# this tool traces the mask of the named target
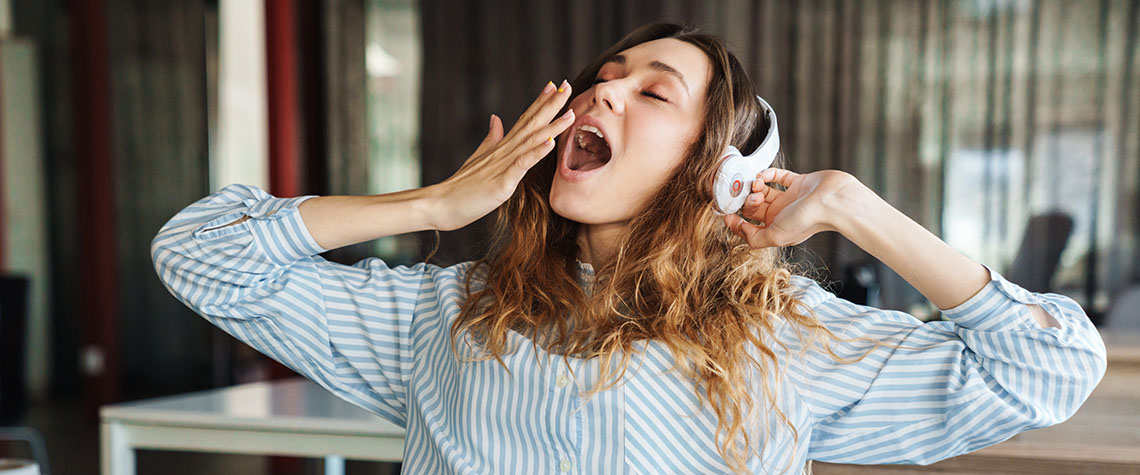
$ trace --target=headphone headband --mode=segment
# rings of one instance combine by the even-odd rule
[[[772,107],[761,97],[758,94],[756,97],[761,106],[763,116],[767,118],[770,124],[765,137],[758,148],[745,159],[756,163],[758,169],[757,173],[769,167],[774,160],[780,148],[780,142],[778,130],[777,117]]]
[[[717,209],[724,214],[735,213],[740,209],[751,189],[755,177],[762,171],[770,167],[779,152],[780,142],[776,115],[772,107],[761,96],[756,96],[761,108],[761,112],[769,124],[765,137],[757,149],[747,156],[743,156],[734,146],[728,146],[722,158],[714,187]]]

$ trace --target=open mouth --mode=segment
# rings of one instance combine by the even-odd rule
[[[575,132],[573,141],[574,153],[570,153],[566,164],[571,171],[587,171],[599,168],[607,164],[611,158],[611,149],[602,131],[595,127],[584,123]]]

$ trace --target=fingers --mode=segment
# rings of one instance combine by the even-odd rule
[[[775,201],[785,192],[772,187],[765,184],[761,174],[753,181],[752,188],[753,192],[749,194],[742,208],[742,213],[750,218],[768,221],[764,218],[771,203]]]
[[[750,247],[756,249],[779,246],[780,244],[775,241],[767,228],[751,224],[739,216],[734,214],[729,214],[724,217],[725,223],[732,232],[746,241]]]
[[[768,168],[757,175],[757,179],[753,184],[754,191],[757,187],[757,183],[761,186],[767,183],[777,183],[783,186],[788,187],[792,185],[793,180],[800,176],[799,174],[785,169],[775,168]]]
[[[542,158],[546,156],[555,144],[554,137],[558,136],[574,123],[575,117],[574,111],[571,109],[566,111],[562,116],[531,134],[532,140],[541,140],[537,146],[526,144],[511,148],[511,150],[521,149],[525,150],[521,155],[513,153],[504,156],[504,160],[511,160],[508,168],[521,168],[517,170],[511,170],[507,174],[517,174],[519,179]],[[539,149],[543,151],[535,155]]]
[[[568,109],[562,116],[538,130],[535,134],[537,139],[557,137],[574,123],[576,117],[573,109]]]
[[[741,209],[741,214],[753,220],[759,221],[767,223],[772,220],[768,215],[771,208],[771,204],[770,201],[760,199],[762,200],[753,201],[752,199],[758,196],[758,194],[753,194]]]
[[[513,185],[517,184],[525,176],[526,172],[552,151],[555,146],[555,141],[551,135],[548,139],[525,151],[521,155],[517,156],[504,173],[505,178]]]
[[[522,138],[530,135],[531,131],[550,123],[559,110],[565,105],[572,91],[568,81],[564,80],[559,86],[555,87],[552,82],[548,82],[547,86],[539,96],[521,116],[518,121],[508,134],[509,138]]]

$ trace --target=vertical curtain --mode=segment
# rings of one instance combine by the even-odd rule
[[[80,340],[78,295],[80,282],[74,266],[79,259],[79,245],[77,181],[76,173],[77,163],[72,134],[74,130],[70,108],[71,90],[69,52],[69,25],[65,14],[66,8],[58,2],[15,2],[11,4],[13,35],[32,37],[37,47],[40,84],[41,115],[48,195],[52,291],[51,309],[52,391],[57,394],[76,394],[79,388],[78,349]]]
[[[368,195],[367,88],[365,52],[364,0],[297,0],[299,68],[303,114],[301,119],[303,160],[306,172],[304,193],[326,195]],[[350,264],[369,255],[369,245],[363,243],[327,252],[324,256],[333,261]]]
[[[368,188],[367,157],[366,110],[363,106],[366,100],[366,89],[364,25],[364,6],[362,0],[326,0],[321,3],[321,20],[324,27],[323,44],[323,70],[329,86],[323,92],[326,98],[326,120],[323,126],[326,134],[327,186],[329,193],[342,194],[365,194]]]
[[[1052,212],[1070,216],[1073,226],[1049,289],[1073,296],[1093,312],[1105,310],[1111,297],[1140,281],[1140,202],[1140,144],[1137,139],[1140,86],[1136,64],[1138,0],[1063,1],[1004,1],[808,0],[689,2],[682,1],[470,2],[423,1],[424,68],[422,143],[424,184],[437,183],[452,174],[482,139],[489,113],[498,113],[510,124],[546,81],[574,75],[589,59],[637,25],[659,20],[680,22],[723,36],[748,68],[759,90],[781,115],[783,146],[797,172],[831,168],[851,172],[900,210],[975,259],[1007,274],[1025,237],[1031,243],[1043,237],[1024,233],[1029,219]],[[794,255],[830,277],[870,258],[839,235],[824,234],[807,241]],[[488,231],[483,222],[442,236],[441,261],[450,262],[476,257]],[[924,300],[895,273],[880,265],[881,306],[909,310]]]
[[[177,392],[208,387],[210,380],[210,327],[203,324],[188,308],[171,298],[155,275],[150,253],[150,241],[164,222],[183,207],[208,193],[208,151],[204,21],[206,5],[204,1],[110,0],[108,6],[113,156],[116,206],[118,290],[123,388],[148,394]]]

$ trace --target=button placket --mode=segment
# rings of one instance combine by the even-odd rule
[[[558,388],[565,388],[569,383],[569,379],[565,372],[566,371],[560,371],[556,380],[556,384]]]
[[[550,414],[551,420],[561,424],[565,433],[561,435],[562,442],[555,459],[555,465],[559,473],[568,473],[576,471],[574,459],[580,455],[580,414],[576,410],[578,406],[578,398],[576,392],[578,384],[573,375],[577,373],[577,367],[572,369],[576,370],[572,373],[570,368],[564,366],[556,369],[551,388],[552,396],[551,401],[554,405]],[[570,361],[570,366],[576,363]]]

